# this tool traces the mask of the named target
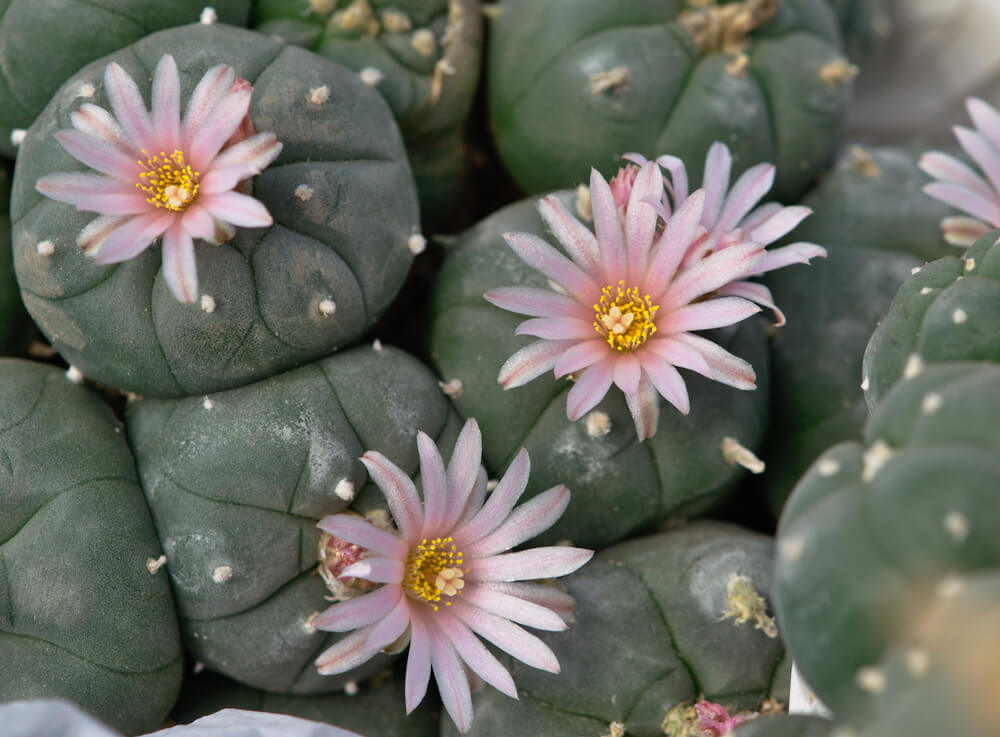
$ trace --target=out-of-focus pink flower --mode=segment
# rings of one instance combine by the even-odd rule
[[[699,726],[704,737],[721,737],[729,734],[739,725],[748,720],[749,715],[741,713],[736,714],[730,717],[726,709],[722,706],[716,703],[705,701],[700,701],[694,704],[699,720]]]
[[[424,500],[409,477],[380,453],[368,452],[361,458],[372,479],[383,491],[399,532],[395,535],[352,514],[337,514],[322,519],[317,526],[331,535],[368,550],[362,559],[342,570],[340,575],[384,584],[373,592],[331,606],[312,621],[317,629],[340,632],[356,630],[323,653],[316,661],[320,674],[339,674],[365,662],[382,649],[398,650],[410,643],[405,680],[405,699],[408,714],[423,700],[432,670],[445,707],[462,733],[469,729],[473,718],[468,670],[507,695],[518,698],[511,675],[478,638],[482,637],[526,664],[555,673],[560,669],[554,653],[538,638],[517,625],[555,631],[566,629],[573,598],[550,586],[521,581],[562,576],[575,570],[591,559],[592,551],[569,547],[547,547],[505,552],[549,528],[564,512],[571,496],[566,486],[553,487],[514,509],[529,480],[529,455],[522,448],[490,496],[486,499],[486,474],[480,464],[482,446],[478,424],[469,419],[460,434],[447,468],[433,441],[421,431],[417,437]]]
[[[272,225],[273,219],[261,202],[236,190],[243,181],[259,173],[279,155],[282,146],[273,133],[254,134],[248,115],[252,89],[246,80],[236,80],[233,69],[222,64],[209,70],[197,84],[182,118],[179,74],[172,55],[162,56],[153,75],[151,114],[134,80],[115,62],[106,67],[104,84],[114,114],[88,102],[70,116],[73,128],[55,133],[57,140],[74,158],[100,173],[58,173],[40,178],[35,187],[45,196],[100,215],[79,234],[78,244],[101,264],[117,263],[136,256],[162,235],[162,275],[175,298],[189,304],[199,297],[193,238],[218,243],[232,236],[232,226],[261,227]]]

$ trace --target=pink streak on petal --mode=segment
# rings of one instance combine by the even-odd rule
[[[108,236],[132,218],[125,216],[100,216],[91,221],[81,232],[77,238],[77,244],[84,252],[93,253],[101,246]]]
[[[419,535],[424,519],[423,508],[413,481],[397,466],[377,451],[367,451],[360,460],[365,466],[372,479],[382,491],[403,540],[410,546],[419,540]]]
[[[776,202],[770,202],[760,206],[751,212],[739,223],[739,227],[745,231],[750,232],[775,215],[785,209],[784,206]]]
[[[775,327],[782,327],[786,322],[785,315],[777,306],[769,289],[764,285],[756,282],[742,281],[735,281],[723,286],[717,293],[723,296],[731,296],[743,298],[772,310],[775,317]]]
[[[558,661],[550,648],[537,637],[508,620],[457,600],[450,609],[450,613],[459,618],[473,631],[502,650],[530,666],[553,673],[560,672]]]
[[[273,224],[273,219],[263,204],[255,198],[232,191],[201,195],[198,200],[198,204],[206,209],[213,216],[228,223],[242,227],[265,227]]]
[[[394,642],[406,631],[410,621],[409,604],[408,597],[401,594],[397,599],[394,606],[387,612],[383,610],[384,616],[375,624],[362,647],[377,649],[385,648]]]
[[[635,393],[625,395],[626,403],[632,417],[637,436],[640,442],[651,437],[656,433],[658,424],[660,399],[655,388],[647,376],[643,376],[640,381]]]
[[[658,302],[662,310],[673,310],[717,289],[727,283],[747,275],[764,254],[763,248],[759,244],[747,243],[730,247],[706,257],[689,268],[680,272]]]
[[[95,138],[74,129],[56,131],[53,135],[68,153],[85,165],[100,172],[129,182],[133,184],[138,181],[139,166],[134,159],[119,149],[101,139]]]
[[[995,226],[1000,224],[1000,205],[993,199],[984,197],[977,192],[962,185],[944,182],[933,182],[922,187],[923,192],[964,212],[986,221]]]
[[[556,361],[553,368],[557,378],[582,370],[608,357],[612,349],[600,336],[593,339],[577,343],[563,353]]]
[[[240,89],[225,96],[212,111],[201,127],[193,133],[187,151],[192,165],[196,170],[207,171],[213,160],[226,142],[232,135],[248,112],[252,93],[251,89]]]
[[[473,543],[488,535],[501,526],[526,488],[530,472],[530,462],[527,451],[522,448],[518,452],[479,512],[467,523],[454,531],[453,535],[456,545],[463,550]]]
[[[496,658],[461,620],[446,611],[441,611],[434,621],[442,633],[451,643],[455,650],[472,671],[484,681],[511,698],[517,699],[517,690],[511,675]]]
[[[700,225],[705,197],[703,190],[698,190],[687,198],[667,222],[663,234],[658,241],[652,254],[650,264],[642,284],[641,291],[650,294],[655,298],[661,294],[673,278],[690,244],[702,230]]]
[[[405,678],[405,706],[407,714],[411,713],[423,699],[429,684],[431,670],[430,637],[424,614],[419,607],[413,607],[411,611],[411,634],[409,650],[407,658]]]
[[[712,372],[711,379],[738,389],[747,390],[756,389],[754,368],[746,361],[732,354],[716,344],[704,338],[690,334],[679,334],[673,338],[698,351],[703,356],[710,367]]]
[[[638,279],[645,271],[650,250],[656,230],[658,218],[656,210],[645,201],[649,198],[659,200],[663,193],[663,180],[659,167],[651,162],[643,166],[637,174],[625,215],[625,236],[628,270],[626,281],[630,284]]]
[[[560,485],[542,493],[514,509],[502,524],[489,534],[473,543],[464,546],[463,551],[469,559],[495,555],[508,550],[536,536],[551,527],[561,516],[568,505],[570,498],[570,491],[564,486]]]
[[[408,552],[408,546],[399,538],[389,532],[378,527],[357,516],[348,514],[335,514],[323,518],[317,523],[318,527],[333,536],[367,549],[376,554],[391,558],[405,559]]]
[[[553,610],[510,593],[492,588],[493,584],[480,584],[463,588],[462,599],[464,603],[475,606],[495,615],[523,625],[547,631],[562,631],[568,628],[566,622]]]
[[[180,218],[182,226],[187,233],[193,238],[209,239],[214,235],[215,229],[215,219],[203,208],[196,204],[186,210]]]
[[[231,67],[221,64],[212,68],[205,73],[195,88],[189,101],[182,123],[183,149],[188,150],[193,137],[206,123],[208,117],[221,99],[229,93],[232,88],[235,77],[234,71]]]
[[[504,287],[491,290],[484,294],[484,298],[492,304],[504,310],[530,316],[572,317],[586,319],[592,315],[593,311],[572,298],[549,291],[530,287]]]
[[[345,672],[370,660],[378,651],[362,647],[364,642],[374,625],[357,630],[341,639],[321,654],[315,662],[320,675],[332,675]]]
[[[161,274],[174,297],[182,303],[193,303],[198,297],[198,284],[193,243],[191,238],[180,226],[179,221],[175,218],[174,222],[163,235],[162,260]]]
[[[675,156],[665,155],[657,158],[657,162],[661,167],[669,172],[671,177],[671,188],[673,194],[674,210],[689,197],[689,183],[685,165],[682,159]]]
[[[636,392],[641,378],[641,370],[639,361],[634,353],[624,353],[616,356],[614,371],[614,382],[624,394],[628,395]]]
[[[479,584],[474,588],[478,591],[485,589],[509,595],[519,599],[539,606],[553,612],[565,623],[571,623],[576,620],[573,614],[574,600],[569,594],[551,585],[523,582],[495,582]],[[548,628],[526,622],[520,622],[541,629]],[[512,617],[507,617],[515,621],[520,621]]]
[[[731,170],[732,158],[727,146],[719,142],[714,142],[707,153],[703,179],[703,188],[706,194],[705,205],[701,222],[710,231],[714,229],[719,219],[723,203],[729,184]]]
[[[136,149],[147,149],[151,155],[160,152],[151,150],[159,143],[142,96],[134,81],[120,65],[112,61],[105,70],[105,90],[115,116],[117,120]]]
[[[482,450],[482,438],[480,428],[474,419],[470,418],[464,425],[457,439],[446,469],[448,489],[447,511],[442,522],[442,530],[451,530],[464,510],[466,503],[479,479],[481,466]]]
[[[1000,149],[1000,113],[989,104],[978,98],[968,98],[966,102],[966,108],[976,127],[992,144],[995,148]]]
[[[571,259],[589,274],[599,274],[601,270],[600,252],[594,233],[567,212],[560,201],[555,196],[548,196],[539,201],[538,208],[541,218],[560,244],[565,248]]]
[[[767,245],[779,239],[798,226],[800,222],[813,212],[810,208],[802,206],[793,206],[783,208],[771,217],[749,231],[748,240],[763,245]]]
[[[774,181],[775,169],[773,165],[764,163],[751,167],[742,174],[730,190],[726,198],[716,227],[723,230],[731,230],[737,227],[740,222],[769,191]]]
[[[116,149],[128,155],[130,159],[138,158],[140,152],[134,148],[122,128],[110,113],[104,109],[91,103],[86,103],[70,114],[71,125],[79,131],[90,136],[104,141]]]
[[[152,88],[152,124],[157,139],[164,151],[168,152],[180,148],[181,143],[180,126],[180,84],[177,66],[171,54],[164,54],[159,60],[154,74]]]
[[[481,465],[471,494],[466,502],[465,507],[455,524],[461,527],[475,516],[484,504],[486,497],[486,488],[488,481],[488,475],[485,469]]]
[[[539,237],[528,233],[511,232],[502,235],[506,242],[524,262],[565,288],[568,293],[585,302],[595,295],[599,294],[600,290],[589,275],[569,259]]]
[[[102,265],[121,262],[133,258],[144,250],[170,227],[175,219],[171,213],[157,211],[135,217],[124,223],[108,234],[94,256],[97,263]]]
[[[595,333],[592,321],[588,322],[586,319],[567,317],[540,317],[526,320],[520,323],[515,330],[515,335],[528,335],[548,340],[583,340],[592,338]]]
[[[793,264],[808,264],[812,258],[824,258],[828,255],[824,248],[815,244],[806,242],[800,242],[767,251],[763,255],[749,271],[746,276],[755,276]]]
[[[400,586],[387,585],[352,599],[337,603],[329,607],[311,621],[316,629],[326,631],[341,632],[353,630],[370,625],[384,618],[388,612],[392,610],[403,595]]]
[[[440,629],[434,620],[428,617],[427,621],[430,644],[430,656],[435,678],[443,704],[460,732],[465,733],[471,728],[473,713],[469,683],[459,656],[448,638]]]
[[[276,159],[283,147],[274,133],[267,132],[254,135],[249,138],[223,149],[212,163],[212,170],[240,165],[246,166],[261,171]]]
[[[663,320],[658,320],[658,329],[667,334],[713,329],[733,324],[761,311],[759,306],[739,297],[718,297],[682,307],[665,316]]]
[[[591,202],[596,235],[600,248],[604,270],[602,282],[614,283],[627,277],[627,258],[625,242],[617,207],[612,193],[608,184],[596,169],[592,169],[590,179]],[[571,292],[582,297],[586,294],[580,290],[570,288]]]
[[[567,417],[574,422],[595,406],[602,400],[613,383],[614,373],[615,356],[610,356],[583,370],[579,375],[576,382],[567,394]]]
[[[984,172],[992,186],[994,192],[1000,191],[1000,152],[983,136],[977,132],[957,125],[953,130],[961,146],[973,159]]]
[[[579,548],[550,546],[531,549],[470,560],[466,580],[471,582],[486,581],[515,581],[558,577],[573,572],[590,560],[594,551]]]
[[[922,155],[919,161],[920,168],[930,176],[936,179],[962,185],[974,191],[982,197],[988,200],[994,198],[995,194],[983,177],[978,174],[963,162],[952,156],[941,152],[931,151]]]
[[[690,404],[685,382],[676,368],[656,355],[649,352],[642,357],[643,371],[654,390],[684,415],[688,414],[690,410]]]
[[[504,389],[511,389],[525,384],[553,368],[557,360],[569,347],[573,345],[575,341],[556,341],[538,340],[519,350],[506,360],[499,371],[498,380]]]
[[[711,379],[712,371],[707,362],[701,353],[673,337],[665,338],[654,338],[646,344],[647,351],[654,354],[671,365],[691,370]]]
[[[417,437],[418,451],[420,462],[420,471],[424,503],[424,523],[420,534],[420,538],[430,538],[441,526],[446,514],[449,500],[448,485],[445,466],[440,453],[433,440],[426,433],[419,431]]]
[[[358,577],[376,583],[398,584],[402,582],[405,572],[405,563],[402,559],[377,556],[370,556],[348,566],[340,573],[340,578]]]

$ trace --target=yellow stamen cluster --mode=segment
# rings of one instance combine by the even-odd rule
[[[438,603],[442,601],[442,596],[452,597],[460,593],[464,586],[463,555],[455,546],[451,537],[430,539],[423,539],[410,553],[407,559],[405,573],[402,585],[416,597],[432,604],[435,611],[439,609]],[[451,606],[451,601],[444,601],[445,606]]]
[[[164,208],[176,211],[183,211],[194,202],[199,188],[198,181],[200,173],[192,170],[190,165],[185,165],[182,151],[176,150],[171,154],[161,153],[137,162],[143,170],[139,173],[140,180],[135,186],[149,195],[145,200],[158,208]],[[149,153],[143,149],[143,154]]]
[[[619,281],[617,286],[606,286],[598,303],[594,305],[596,316],[594,327],[604,337],[610,347],[618,351],[632,351],[642,345],[656,330],[653,319],[660,306],[653,304],[650,295],[640,296],[637,287],[625,288],[625,281]]]

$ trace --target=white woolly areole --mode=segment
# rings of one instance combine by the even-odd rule
[[[294,192],[295,197],[299,199],[300,201],[305,202],[309,201],[312,197],[314,193],[314,189],[304,183],[297,186]]]
[[[968,318],[967,314],[962,308],[958,308],[953,311],[952,316],[952,321],[956,324],[962,324],[966,322]]]
[[[855,675],[855,682],[857,686],[863,690],[873,694],[878,694],[885,690],[886,684],[886,678],[884,672],[880,669],[874,666],[864,666],[859,668]]]
[[[214,312],[216,308],[216,301],[211,295],[203,294],[200,299],[200,305],[202,310],[210,314]]]
[[[924,368],[924,364],[919,354],[914,353],[909,356],[904,366],[903,373],[903,378],[908,379],[914,378],[922,373]]]
[[[598,410],[594,410],[585,415],[585,425],[587,434],[591,437],[601,437],[606,435],[612,430],[612,424],[610,416],[605,412]]]
[[[224,583],[231,579],[233,575],[233,571],[232,566],[224,565],[215,568],[212,574],[212,580],[217,583]]]
[[[970,532],[970,522],[967,516],[956,510],[952,510],[947,513],[942,520],[942,524],[945,530],[955,543],[961,543],[966,540]]]
[[[151,575],[157,573],[167,562],[166,556],[161,554],[157,559],[151,558],[147,559],[146,564],[147,569]]]
[[[414,255],[418,255],[426,249],[427,240],[421,233],[415,233],[410,236],[407,242],[407,247]]]
[[[942,407],[943,400],[940,394],[932,392],[924,396],[921,403],[921,410],[923,414],[928,415],[932,414]]]
[[[46,257],[53,255],[55,250],[55,244],[50,240],[44,240],[37,243],[36,248],[36,252],[40,255]]]
[[[444,394],[452,398],[456,398],[462,395],[464,388],[463,382],[458,377],[445,381],[438,381],[438,385]]]
[[[384,79],[384,73],[377,68],[372,66],[370,66],[362,69],[359,73],[359,77],[363,83],[369,86],[374,86]]]
[[[81,371],[71,364],[65,373],[66,378],[73,383],[79,385],[83,383],[84,377]]]
[[[314,105],[321,105],[328,101],[330,91],[328,85],[323,85],[319,87],[310,89],[308,99],[309,102]]]
[[[79,97],[87,98],[91,98],[95,95],[96,91],[94,84],[87,82],[83,82],[80,86],[78,93]]]
[[[203,400],[202,405],[204,409],[208,410],[212,409],[215,405],[213,400],[206,396]]]
[[[330,316],[334,314],[336,310],[336,304],[332,298],[328,297],[320,301],[318,305],[318,309],[321,314],[325,316]]]
[[[19,146],[23,141],[26,135],[26,129],[16,128],[11,130],[10,136],[10,140],[13,146]]]
[[[840,466],[839,462],[833,459],[822,459],[817,465],[817,471],[820,476],[829,477],[836,475],[840,471]]]
[[[895,451],[884,441],[880,439],[874,442],[863,455],[863,468],[861,476],[862,480],[866,482],[871,482],[886,463],[895,455]]]
[[[218,23],[218,16],[216,10],[210,6],[206,6],[201,12],[199,22],[204,25],[212,25]]]
[[[345,682],[343,689],[345,694],[351,696],[357,695],[359,692],[359,688],[357,682],[353,680]]]
[[[338,482],[334,489],[334,494],[342,500],[348,502],[352,501],[355,495],[355,485],[348,479],[344,478]]]

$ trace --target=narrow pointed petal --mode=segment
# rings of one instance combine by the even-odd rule
[[[407,630],[410,620],[408,597],[404,595],[400,595],[391,610],[383,610],[383,617],[372,628],[363,646],[374,649],[383,649],[395,642]]]
[[[625,395],[626,403],[631,414],[638,439],[642,441],[651,437],[656,433],[658,425],[660,398],[654,386],[648,376],[642,376],[635,393]]]
[[[749,240],[766,246],[784,236],[800,224],[802,220],[813,212],[810,208],[803,206],[792,206],[783,208],[772,216],[749,231]]]
[[[321,613],[312,620],[313,627],[324,631],[343,632],[365,627],[379,621],[396,606],[399,598],[403,596],[401,587],[388,585],[354,598],[334,604]]]
[[[815,244],[806,242],[799,242],[766,251],[763,255],[754,265],[746,276],[755,276],[793,264],[808,264],[812,258],[824,258],[828,255],[824,248]]]
[[[728,147],[724,144],[717,142],[712,144],[707,154],[702,185],[706,194],[705,205],[701,222],[709,230],[713,230],[718,222],[726,193],[729,186],[732,158]]]
[[[198,283],[193,242],[191,238],[179,225],[176,219],[163,235],[162,260],[161,274],[174,297],[182,303],[193,303],[198,297]]]
[[[573,317],[541,317],[537,318],[531,318],[519,324],[515,330],[515,335],[528,335],[548,340],[583,340],[592,338],[595,333],[592,321]]]
[[[164,54],[160,59],[154,73],[152,89],[152,124],[158,140],[167,152],[178,148],[181,144],[180,123],[180,82],[177,68],[174,58],[169,54]]]
[[[510,621],[473,606],[468,605],[459,600],[451,608],[450,613],[458,617],[473,631],[505,652],[530,666],[553,673],[559,673],[558,660],[550,648],[536,636],[529,633]]]
[[[636,392],[641,378],[641,369],[639,361],[634,353],[628,353],[616,356],[614,371],[614,382],[624,394],[628,395]]]
[[[538,340],[519,350],[506,360],[499,371],[498,382],[506,389],[510,389],[524,385],[553,368],[560,356],[569,348],[574,345],[574,341],[558,341]]]
[[[242,181],[260,173],[260,169],[252,165],[243,163],[238,163],[227,167],[221,167],[214,165],[210,171],[202,178],[199,184],[200,192],[202,196],[222,193],[233,189]]]
[[[966,102],[966,108],[976,127],[992,144],[995,148],[1000,149],[1000,113],[989,104],[978,98],[969,98]]]
[[[454,647],[435,621],[429,619],[427,623],[430,640],[430,657],[435,678],[443,704],[459,731],[464,734],[471,728],[473,713],[469,683],[461,661]]]
[[[680,272],[665,292],[659,303],[663,310],[673,310],[717,289],[727,283],[748,275],[764,254],[763,246],[753,243],[746,243],[727,248],[712,254],[701,260],[689,268]]]
[[[377,451],[367,451],[360,460],[365,466],[372,479],[383,492],[393,518],[400,532],[401,538],[409,545],[417,540],[424,521],[423,509],[414,483],[401,469]]]
[[[101,140],[125,154],[131,159],[137,158],[140,152],[132,145],[124,131],[115,119],[107,110],[91,103],[85,103],[77,110],[70,114],[71,123],[75,129],[89,136]]]
[[[570,498],[570,491],[564,486],[560,485],[538,495],[513,510],[502,524],[489,534],[471,544],[464,546],[463,551],[468,558],[477,558],[495,555],[508,550],[536,536],[551,527],[561,516],[568,505]]]
[[[565,623],[570,623],[574,621],[573,609],[575,602],[572,596],[552,585],[524,582],[494,582],[480,584],[475,587],[477,591],[486,589],[511,596],[523,601],[529,602],[554,613]],[[519,622],[540,629],[549,628],[527,622]],[[506,617],[515,621],[521,621],[513,617]]]
[[[434,621],[468,667],[484,681],[511,698],[517,699],[517,691],[512,676],[473,633],[465,623],[448,612],[441,612],[441,616],[436,617]]]
[[[655,392],[666,400],[685,416],[690,410],[690,402],[685,382],[675,367],[650,352],[643,356],[643,369],[644,373]]]
[[[671,187],[675,209],[681,203],[688,199],[689,189],[689,183],[685,165],[682,159],[675,156],[665,155],[657,158],[657,164],[670,173]]]
[[[433,533],[440,528],[446,516],[449,499],[446,471],[440,452],[432,439],[421,430],[417,436],[418,452],[420,460],[420,472],[424,503],[424,523],[420,534],[421,538],[433,537]]]
[[[604,282],[611,283],[627,277],[627,260],[625,241],[618,213],[618,209],[609,186],[596,169],[592,169],[590,180],[591,201],[596,235],[599,244],[604,270]],[[581,295],[585,293],[570,289],[571,293]]]
[[[273,224],[273,218],[262,203],[255,198],[233,191],[214,194],[207,194],[199,197],[198,204],[203,207],[213,216],[228,223],[242,227],[265,227]]]
[[[180,217],[181,224],[184,229],[192,238],[196,238],[208,240],[214,236],[216,225],[215,227],[216,220],[202,207],[196,204],[185,211]]]
[[[100,216],[91,221],[81,232],[77,238],[77,244],[85,253],[95,254],[109,236],[122,225],[133,218],[127,216]]]
[[[611,349],[605,340],[599,337],[590,340],[579,342],[564,352],[556,361],[553,367],[556,378],[580,371],[608,357]]]
[[[727,284],[718,290],[718,295],[740,297],[772,310],[775,317],[775,327],[782,327],[786,322],[785,315],[777,306],[769,289],[764,285],[757,282],[737,281]]]
[[[212,169],[242,166],[261,171],[274,161],[280,153],[283,147],[274,133],[267,132],[256,134],[222,150],[212,163]]]
[[[408,547],[404,541],[387,531],[375,526],[361,517],[351,514],[337,514],[324,517],[317,523],[318,527],[333,536],[352,544],[365,548],[378,555],[392,558],[405,559],[408,552]]]
[[[357,577],[376,583],[398,584],[402,582],[405,572],[405,564],[402,559],[377,556],[370,556],[348,566],[340,574],[341,578]]]
[[[132,218],[119,226],[105,237],[98,250],[93,253],[96,262],[102,265],[121,262],[132,258],[144,250],[170,227],[175,218],[172,213],[159,211],[154,212]]]
[[[775,167],[770,164],[758,164],[745,171],[737,180],[727,195],[716,227],[725,230],[731,230],[737,227],[741,221],[767,193],[773,185],[775,174]]]
[[[565,249],[573,261],[589,274],[598,274],[601,270],[600,252],[594,233],[568,212],[557,198],[551,195],[542,199],[538,205],[539,213],[543,221],[558,241]]]
[[[642,284],[642,292],[650,294],[656,297],[662,293],[673,278],[689,246],[704,229],[701,225],[705,194],[703,190],[698,190],[683,202],[666,224],[663,234],[656,243],[647,272]]]
[[[137,149],[151,149],[156,139],[154,130],[142,96],[135,82],[119,64],[113,62],[105,69],[105,90],[115,116],[121,127]],[[149,151],[151,155],[158,152]]]
[[[635,180],[626,211],[625,224],[625,235],[628,270],[627,282],[631,283],[638,280],[639,276],[645,272],[659,217],[655,208],[648,203],[648,199],[659,200],[663,194],[663,179],[659,168],[655,163],[649,162],[641,168]]]
[[[1000,224],[1000,204],[995,199],[986,197],[974,190],[962,185],[945,182],[933,182],[922,187],[922,191],[930,196],[989,223],[995,226]]]
[[[249,110],[252,91],[248,89],[240,89],[226,95],[211,112],[210,116],[199,129],[193,132],[187,151],[192,165],[197,170],[206,171],[222,147],[233,134]]]
[[[995,195],[984,178],[963,162],[953,156],[940,152],[933,151],[923,154],[919,160],[919,166],[926,173],[935,179],[962,185],[968,188],[987,200],[993,198]]]
[[[488,482],[488,475],[484,467],[480,466],[475,483],[463,510],[456,523],[460,527],[469,521],[477,514],[484,504],[486,497],[486,489]]]
[[[655,338],[647,342],[647,350],[668,363],[677,367],[688,369],[707,377],[712,378],[712,370],[702,354],[693,348],[673,337]]]
[[[233,85],[235,78],[234,70],[228,66],[220,64],[212,68],[205,73],[195,88],[189,101],[182,124],[183,148],[187,150],[196,131],[202,128],[209,115],[223,97],[229,93]]]
[[[419,607],[414,607],[411,616],[411,634],[409,650],[407,658],[405,678],[405,703],[406,713],[410,714],[423,699],[429,684],[431,671],[430,637],[423,613],[418,611]]]
[[[587,295],[598,295],[600,290],[591,277],[573,262],[539,237],[528,233],[510,232],[503,235],[504,240],[524,262],[561,286],[569,293],[584,301],[588,299]]]
[[[53,135],[68,153],[85,165],[97,171],[133,184],[138,180],[139,167],[136,160],[120,149],[101,139],[93,137],[74,129],[56,131]]]
[[[125,205],[129,212],[103,213],[107,214],[135,214],[153,209],[145,200],[144,196],[137,191],[133,183],[94,174],[71,172],[47,175],[37,180],[36,189],[47,197],[62,202],[76,206],[78,210],[93,211],[103,205],[121,209],[122,205],[113,203],[134,203],[130,206]]]
[[[719,297],[687,305],[671,313],[659,322],[658,328],[667,334],[713,329],[737,323],[761,311],[759,306],[742,298],[732,297]]]
[[[493,532],[503,523],[526,488],[530,472],[530,463],[527,451],[521,448],[480,510],[470,521],[454,532],[455,544],[464,550],[472,544]]]
[[[580,548],[551,546],[531,549],[470,560],[466,577],[470,581],[512,581],[551,578],[562,576],[571,573],[586,563],[593,556],[593,551]]]
[[[486,292],[483,297],[492,304],[502,309],[524,315],[552,317],[572,317],[585,319],[594,312],[570,297],[545,290],[529,287],[503,287]]]
[[[345,672],[370,660],[378,651],[367,648],[363,646],[373,626],[367,626],[348,635],[323,652],[316,660],[316,665],[320,675],[332,675]]]
[[[752,390],[756,388],[754,369],[748,362],[732,354],[711,341],[701,337],[690,334],[680,334],[673,337],[678,341],[696,350],[703,356],[710,367],[712,372],[711,379],[735,388],[745,390]]]
[[[758,207],[747,215],[739,224],[740,228],[747,232],[751,232],[756,228],[769,219],[786,208],[778,202],[769,202]]]
[[[1000,190],[1000,152],[983,136],[978,132],[956,125],[954,132],[961,146],[973,159],[985,174],[995,192]]]
[[[547,631],[562,631],[567,629],[567,624],[555,611],[539,604],[504,591],[492,588],[495,584],[480,584],[475,586],[470,586],[463,590],[462,599],[465,604],[472,605],[498,616],[526,626]],[[573,601],[570,596],[570,607]]]
[[[567,394],[567,416],[570,421],[575,421],[592,409],[603,399],[613,382],[615,357],[610,356],[583,370],[579,375],[576,382]]]
[[[480,428],[474,419],[469,418],[460,432],[446,468],[447,485],[449,497],[447,503],[447,512],[442,523],[442,529],[451,530],[462,513],[480,475],[482,452],[482,438]]]

